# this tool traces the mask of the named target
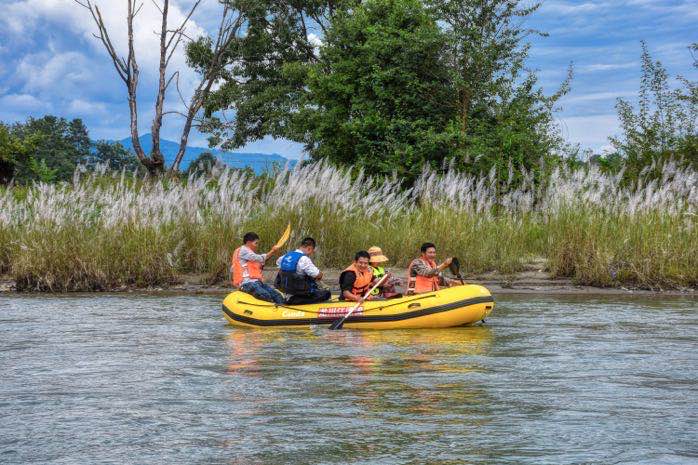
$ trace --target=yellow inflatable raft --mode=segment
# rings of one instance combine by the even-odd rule
[[[478,285],[462,285],[433,292],[408,296],[397,299],[364,302],[346,321],[343,328],[352,329],[392,329],[445,328],[472,324],[485,319],[494,307],[493,297],[486,288]],[[286,327],[314,325],[328,325],[345,315],[355,304],[351,302],[340,301],[335,297],[329,301],[317,304],[301,305],[277,305],[259,300],[248,294],[238,291],[230,293],[224,300],[222,307],[225,316],[232,325],[251,327],[274,326]]]

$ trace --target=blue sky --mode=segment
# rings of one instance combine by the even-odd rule
[[[617,96],[633,100],[639,86],[641,39],[646,41],[654,58],[661,60],[672,76],[679,74],[698,80],[687,45],[698,40],[698,5],[695,1],[641,0],[590,1],[548,0],[525,25],[550,33],[548,38],[533,38],[529,67],[537,70],[545,93],[553,93],[564,78],[568,64],[573,62],[575,74],[571,92],[560,103],[562,110],[556,116],[564,135],[569,141],[598,152],[608,146],[608,137],[618,132],[618,125],[614,107]],[[128,112],[124,88],[101,45],[91,34],[94,30],[87,11],[80,8],[71,0],[0,0],[0,121],[12,122],[49,113],[70,118],[82,117],[94,138],[119,139],[128,136]],[[147,0],[137,22],[136,41],[139,45],[141,130],[149,132],[157,58],[154,30],[157,25],[157,13]],[[113,33],[116,46],[122,50],[125,43],[124,1],[97,0]],[[267,139],[246,145],[238,151],[276,153],[297,158],[302,152],[301,146],[290,141]],[[192,35],[213,28],[219,10],[216,0],[205,0],[189,30]],[[182,70],[181,86],[184,92],[193,88],[195,76],[188,71],[181,55],[174,58],[173,66]],[[178,140],[180,121],[172,115],[163,129],[163,138]],[[172,23],[182,17],[192,0],[173,0]],[[205,136],[194,132],[189,145],[206,145]],[[168,97],[171,105],[179,105],[175,94]]]

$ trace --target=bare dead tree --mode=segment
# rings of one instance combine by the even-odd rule
[[[149,155],[144,152],[139,140],[137,90],[139,79],[139,70],[134,42],[134,21],[144,4],[135,0],[127,0],[127,46],[128,52],[125,58],[117,53],[105,24],[100,8],[90,0],[73,0],[89,11],[99,31],[94,36],[100,40],[110,57],[119,76],[126,84],[129,105],[131,138],[136,156],[152,175],[165,171],[165,161],[160,148],[160,134],[163,122],[163,117],[169,114],[178,114],[185,118],[180,140],[180,148],[169,171],[177,172],[184,154],[189,135],[197,116],[213,86],[224,71],[227,64],[225,57],[230,45],[238,38],[243,21],[241,15],[231,8],[227,3],[223,5],[224,11],[213,45],[211,64],[201,74],[201,78],[188,102],[184,98],[179,87],[179,70],[167,74],[170,61],[183,40],[192,40],[186,33],[186,26],[203,0],[196,0],[181,23],[174,29],[168,28],[169,0],[163,0],[161,4],[151,0],[160,13],[162,18],[159,33],[159,52],[158,84],[155,102],[155,113],[151,127],[152,149]],[[165,111],[165,101],[168,89],[174,81],[186,111]]]

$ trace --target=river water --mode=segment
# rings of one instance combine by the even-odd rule
[[[578,464],[698,464],[698,301],[690,299],[502,296],[485,326],[444,330],[371,332],[314,330],[240,330],[226,325],[220,311],[220,297],[94,295],[66,297],[0,297],[0,463],[48,463],[55,464],[138,463],[157,464],[194,463],[267,464],[291,463]]]

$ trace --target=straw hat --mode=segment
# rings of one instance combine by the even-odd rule
[[[381,248],[376,246],[368,248],[368,252],[370,256],[369,262],[373,264],[376,263],[383,263],[389,261],[387,257],[383,255]]]

